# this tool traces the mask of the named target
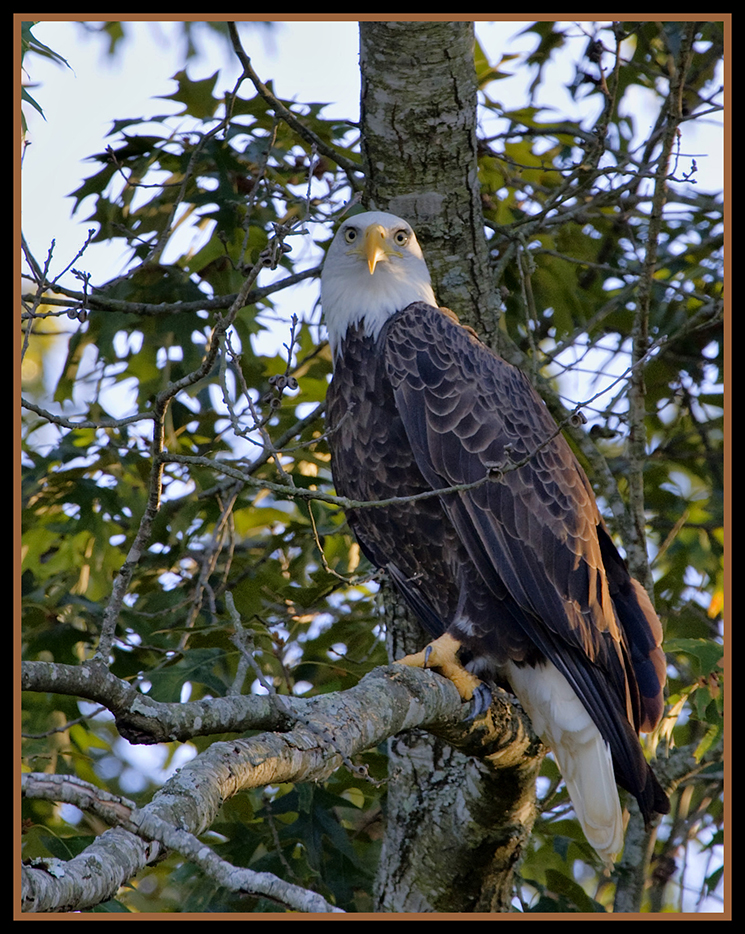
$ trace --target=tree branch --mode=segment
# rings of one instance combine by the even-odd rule
[[[118,678],[104,666],[85,665],[79,666],[39,661],[23,661],[21,668],[21,690],[81,697],[104,706],[114,715],[119,733],[132,743],[147,744],[175,741],[187,741],[195,736],[219,734],[225,732],[243,732],[249,729],[287,729],[289,724],[286,714],[274,706],[267,697],[253,695],[231,696],[184,703],[158,702],[144,694],[134,686]]]
[[[626,802],[631,816],[625,838],[623,857],[616,867],[617,884],[614,905],[614,913],[631,913],[639,911],[645,887],[649,882],[648,871],[656,837],[656,825],[647,829],[637,804],[633,799]],[[655,772],[667,794],[671,796],[680,785],[693,779],[706,769],[711,762],[721,761],[722,749],[712,749],[704,759],[696,759],[696,744],[671,749],[665,759],[656,759]]]
[[[59,313],[67,315],[71,301],[92,311],[103,311],[147,317],[205,311],[220,311],[230,308],[237,298],[237,293],[194,301],[181,301],[154,303],[129,301],[107,297],[104,288],[87,294],[58,285],[54,285],[55,291],[71,300],[49,296],[43,297],[43,304],[64,307],[65,311]],[[321,265],[286,276],[282,280],[265,287],[252,289],[244,296],[244,304],[252,305],[277,292],[306,280],[320,275]],[[30,302],[35,300],[35,294],[25,293],[21,296],[23,301]],[[52,284],[43,279],[44,289],[52,288]],[[39,319],[45,315],[34,315]]]
[[[165,716],[173,722],[176,707],[184,707],[194,716],[194,735],[205,732],[203,725],[196,726],[196,709],[209,717],[211,707],[237,709],[237,701],[259,702],[267,712],[273,705],[276,720],[295,724],[285,733],[265,733],[252,738],[216,743],[179,770],[145,807],[136,812],[126,800],[99,793],[92,802],[89,791],[77,781],[60,776],[28,780],[37,789],[49,781],[37,795],[90,806],[98,816],[121,825],[121,829],[106,832],[74,860],[24,869],[24,908],[28,911],[51,911],[63,906],[81,910],[113,897],[117,889],[163,851],[161,846],[175,848],[219,879],[228,879],[242,891],[260,892],[302,910],[314,910],[291,900],[284,883],[255,879],[221,861],[191,837],[211,826],[222,803],[242,790],[286,782],[316,782],[326,780],[343,762],[401,732],[417,728],[434,730],[469,753],[481,757],[489,769],[513,768],[516,762],[524,763],[526,751],[539,748],[525,716],[499,691],[496,695],[497,706],[476,723],[463,720],[465,708],[453,684],[432,672],[396,665],[375,670],[349,691],[304,700],[296,698],[225,698],[200,704],[159,705],[140,696],[138,715],[156,721]],[[89,669],[27,662],[23,688],[81,694],[115,708],[120,697],[135,691],[105,670],[101,672],[97,690]],[[132,833],[161,845],[154,848],[131,838]],[[246,729],[250,724],[233,722],[231,728]],[[213,721],[213,727],[222,732],[227,724]],[[109,875],[100,874],[100,865],[110,866]],[[271,887],[257,889],[259,882]]]
[[[290,909],[305,912],[341,912],[317,894],[285,881],[268,872],[258,872],[234,866],[221,858],[208,846],[192,834],[160,816],[152,805],[138,809],[134,803],[122,797],[111,795],[74,776],[28,773],[22,776],[22,791],[29,798],[70,803],[149,843],[156,843],[167,849],[178,852],[196,865],[217,884],[234,893],[264,897]],[[22,897],[25,910],[38,912],[48,905],[54,906],[74,904],[78,907],[90,907],[108,898],[105,878],[90,861],[94,847],[89,847],[85,853],[68,862],[45,859],[41,872],[32,864],[22,868]],[[76,862],[87,867],[78,875]],[[82,897],[80,901],[75,897],[79,893]]]

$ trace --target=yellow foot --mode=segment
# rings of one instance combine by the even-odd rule
[[[454,684],[463,700],[468,701],[472,699],[474,694],[485,687],[479,678],[466,670],[458,659],[457,653],[462,644],[456,639],[447,633],[430,644],[422,651],[416,654],[407,656],[397,661],[398,664],[403,664],[411,667],[436,669],[440,672]]]

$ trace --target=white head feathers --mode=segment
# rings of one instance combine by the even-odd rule
[[[376,337],[387,319],[413,302],[420,301],[437,307],[428,270],[415,235],[409,223],[394,215],[382,212],[369,212],[353,216],[343,222],[330,246],[322,273],[322,305],[331,346],[335,356],[348,329],[362,322],[366,333]]]

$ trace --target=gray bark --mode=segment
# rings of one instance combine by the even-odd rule
[[[474,36],[472,23],[370,23],[360,23],[360,63],[362,83],[361,120],[362,126],[361,147],[367,178],[368,206],[403,216],[412,224],[424,249],[438,302],[454,310],[465,323],[475,326],[486,340],[497,329],[497,307],[482,212],[477,163],[476,115],[477,91],[474,64]]]
[[[361,111],[362,151],[367,177],[367,206],[401,215],[413,225],[424,250],[439,303],[450,308],[494,345],[498,321],[497,304],[481,205],[477,163],[476,122],[477,91],[474,66],[474,36],[472,23],[370,23],[360,23]],[[376,901],[380,911],[509,911],[514,868],[521,855],[534,819],[535,778],[542,758],[536,747],[526,761],[519,753],[513,769],[496,773],[429,734],[419,733],[394,738],[389,744],[390,764],[386,835],[377,884]],[[421,638],[389,593],[389,650],[395,658],[421,647]]]
[[[499,737],[486,754],[476,745],[469,747],[479,754],[477,759],[461,752],[458,735],[444,731],[430,732],[414,730],[389,739],[389,779],[386,812],[387,822],[375,892],[376,910],[387,912],[505,912],[510,910],[515,868],[521,858],[535,819],[535,783],[545,751],[533,734],[528,718],[505,693],[499,691],[483,724],[484,735],[492,735],[491,723],[500,725],[492,734]],[[388,650],[396,658],[418,649],[426,641],[404,608],[386,592]]]

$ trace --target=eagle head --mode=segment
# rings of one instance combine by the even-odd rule
[[[394,215],[382,212],[367,212],[350,217],[341,224],[328,251],[322,274],[321,298],[330,343],[335,356],[349,328],[362,324],[366,333],[376,339],[386,319],[410,304],[419,301],[437,307],[429,273],[414,231],[406,221]]]

